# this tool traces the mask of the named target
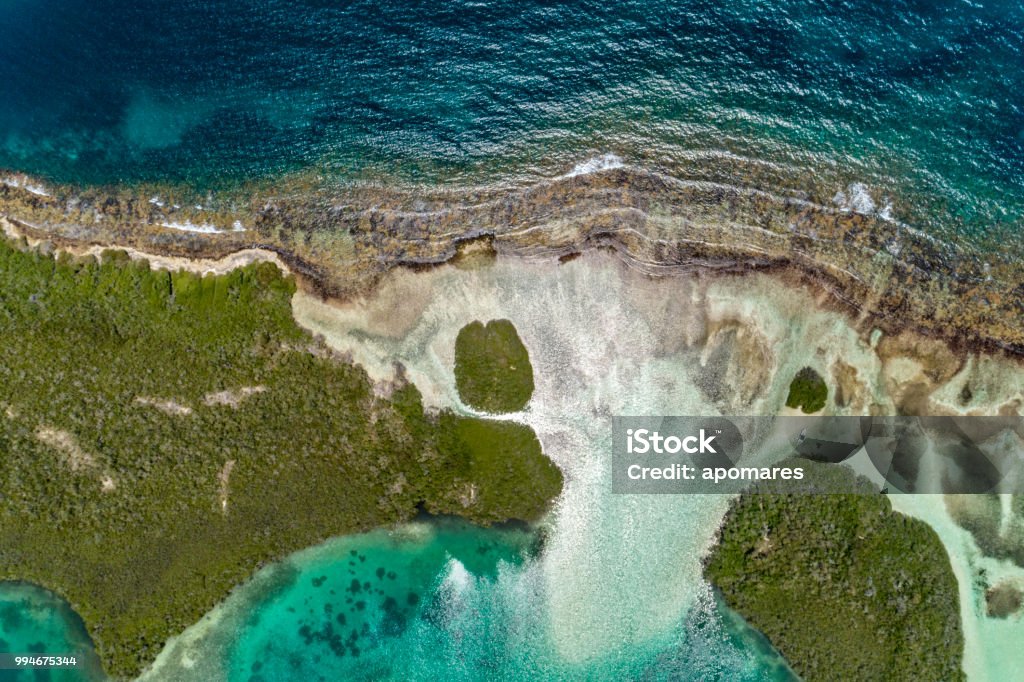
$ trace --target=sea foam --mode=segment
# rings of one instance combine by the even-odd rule
[[[885,197],[880,207],[864,183],[856,182],[851,184],[844,190],[838,191],[833,198],[833,202],[842,210],[869,216],[874,216],[889,221],[893,220],[893,206],[891,200]]]
[[[21,178],[13,176],[0,179],[0,184],[15,188],[23,189],[32,194],[43,197],[52,197],[51,193],[42,185],[38,183],[34,183],[26,178]]]
[[[187,220],[183,222],[166,222],[160,223],[161,227],[182,231],[206,234],[219,234],[225,232],[208,223],[195,224]]]
[[[221,229],[209,223],[202,223],[196,224],[189,220],[182,221],[184,222],[172,221],[158,223],[162,227],[182,231],[205,234],[222,234],[230,232],[244,232],[246,229],[239,220],[234,222],[231,230],[227,230]]]
[[[597,157],[593,157],[577,164],[567,173],[563,177],[567,178],[591,174],[607,170],[622,168],[624,164],[623,160],[618,156],[612,153],[607,153]]]

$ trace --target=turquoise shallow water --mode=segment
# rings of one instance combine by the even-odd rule
[[[17,670],[0,668],[0,680],[7,682],[96,682],[103,678],[90,641],[81,621],[65,602],[49,592],[27,584],[0,583],[0,652],[19,654],[44,654],[76,657],[77,667],[62,669]]]
[[[479,682],[503,680],[720,680],[762,682],[791,682],[796,679],[767,641],[712,595],[706,604],[681,619],[677,627],[640,647],[625,646],[594,659],[568,663],[553,647],[547,636],[542,592],[535,574],[543,536],[525,527],[485,529],[443,520],[337,539],[299,553],[266,569],[217,608],[227,615],[215,621],[187,651],[188,665],[175,661],[156,670],[154,679],[203,682],[221,679],[237,682],[337,680],[454,681]],[[0,651],[75,654],[81,662],[76,670],[0,671],[3,682],[98,682],[104,679],[80,620],[63,601],[45,590],[21,583],[0,585]]]
[[[339,539],[300,554],[271,569],[275,574],[236,593],[223,609],[227,616],[207,630],[200,644],[191,648],[188,657],[203,663],[192,670],[172,665],[160,670],[160,679],[198,680],[224,673],[233,682],[268,682],[272,680],[580,680],[793,680],[782,661],[765,641],[715,600],[681,620],[676,629],[639,647],[624,647],[599,658],[569,663],[554,650],[546,631],[544,597],[534,576],[538,536],[524,529],[480,529],[453,522],[439,522]]]
[[[785,195],[804,193],[889,213],[948,236],[1017,231],[1024,210],[1024,5],[1008,0],[986,2],[849,0],[826,4],[802,0],[630,0],[563,3],[402,0],[339,2],[332,0],[187,0],[171,5],[153,0],[7,0],[0,21],[0,166],[81,183],[148,180],[183,181],[202,187],[308,169],[340,183],[371,179],[473,185],[501,180],[549,177],[602,153],[682,177],[761,187]]]

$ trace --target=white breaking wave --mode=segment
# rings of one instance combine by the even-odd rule
[[[441,599],[444,616],[446,621],[454,621],[466,613],[467,608],[473,597],[474,577],[458,559],[450,557],[445,568],[438,590],[438,595]]]
[[[446,574],[442,583],[443,588],[447,589],[451,593],[456,595],[466,592],[472,585],[473,581],[473,577],[461,562],[454,558],[450,558],[446,568]]]
[[[885,198],[881,207],[878,206],[864,183],[857,182],[849,185],[845,191],[841,190],[837,192],[832,201],[844,211],[851,211],[862,215],[875,216],[884,220],[893,220],[893,205],[889,199]]]
[[[41,184],[34,184],[27,180],[23,180],[16,177],[9,177],[0,180],[0,184],[15,188],[23,189],[38,196],[49,197],[52,196]]]
[[[571,171],[563,176],[567,178],[590,174],[606,170],[621,168],[625,165],[623,161],[619,156],[611,153],[607,153],[600,156],[588,159],[575,165]]]

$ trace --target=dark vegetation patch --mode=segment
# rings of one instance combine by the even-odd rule
[[[456,340],[455,357],[455,374],[458,391],[463,402],[475,409],[495,414],[514,412],[525,407],[534,390],[533,372],[528,353],[512,323],[507,320],[492,320],[485,325],[476,320],[461,329]]]
[[[562,486],[562,475],[559,469],[543,455],[539,441],[530,427],[516,422],[484,420],[457,416],[446,412],[440,419],[442,437],[439,441],[439,449],[448,461],[466,463],[466,481],[489,481],[492,485],[468,487],[460,497],[460,505],[471,501],[489,512],[486,521],[498,521],[514,517],[509,512],[516,510],[518,518],[537,518],[547,509],[547,502],[557,496]],[[533,489],[530,495],[524,497],[522,489],[523,482],[527,482]]]
[[[1001,583],[986,590],[986,604],[988,616],[996,618],[1006,618],[1017,613],[1022,605],[1022,594],[1020,589],[1012,583]]]
[[[1,243],[0,252],[0,579],[28,580],[65,596],[84,620],[106,670],[117,677],[132,677],[154,658],[168,638],[196,621],[261,565],[332,536],[412,519],[419,510],[457,514],[480,523],[537,518],[560,488],[561,477],[531,438],[509,426],[476,426],[472,420],[447,414],[427,415],[414,385],[401,386],[387,399],[378,396],[364,371],[325,352],[309,352],[316,342],[292,321],[290,303],[295,284],[270,263],[252,265],[219,277],[155,271],[116,252],[97,260],[48,257]],[[204,404],[204,395],[247,386],[265,387],[234,407]],[[145,395],[192,407],[191,414],[171,414],[135,401]],[[467,503],[466,490],[479,491]]]
[[[800,409],[807,414],[815,413],[824,408],[828,394],[828,390],[824,380],[816,371],[806,366],[798,372],[791,383],[786,403],[787,407]]]
[[[724,520],[720,541],[706,561],[706,575],[722,592],[728,604],[769,639],[804,680],[960,680],[963,646],[957,585],[945,551],[937,535],[924,522],[893,512],[885,495],[781,495],[757,494],[739,496]]]

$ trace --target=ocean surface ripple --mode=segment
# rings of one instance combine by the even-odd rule
[[[625,162],[680,177],[743,185],[896,215],[922,229],[942,229],[947,238],[1018,230],[1024,208],[1024,6],[1005,0],[987,3],[849,0],[828,6],[806,0],[695,2],[672,0],[567,3],[394,0],[335,3],[322,0],[187,0],[169,7],[151,0],[16,0],[7,4],[0,34],[0,166],[53,180],[83,184],[150,181],[182,182],[204,187],[300,171],[336,182],[432,183],[470,185],[531,181]]]

